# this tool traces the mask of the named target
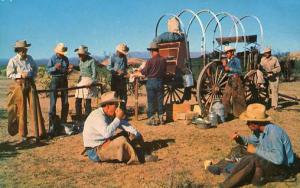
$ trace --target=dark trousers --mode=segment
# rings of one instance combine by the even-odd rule
[[[147,102],[148,106],[147,117],[150,118],[154,115],[156,111],[155,108],[156,106],[157,108],[158,115],[162,115],[163,113],[163,81],[160,79],[148,79],[147,82],[146,86],[147,96]]]
[[[75,105],[76,111],[76,115],[78,116],[82,116],[82,98],[76,98]],[[90,113],[92,109],[91,106],[91,99],[85,99],[85,116],[88,116]]]
[[[252,155],[247,155],[240,160],[232,170],[232,171],[229,177],[223,182],[222,187],[237,187],[250,182],[255,185],[259,185],[263,182],[263,178],[278,175],[282,170],[284,168],[283,165],[276,165],[271,162],[264,159],[254,154]]]
[[[244,87],[240,78],[241,77],[230,77],[227,84],[226,85],[223,93],[222,102],[225,108],[225,117],[227,117],[231,110],[232,108],[232,112],[235,117],[239,117],[240,114],[246,110],[246,101],[244,91]],[[231,97],[232,99],[232,105],[231,102]]]
[[[68,92],[67,90],[63,90],[62,92],[61,90],[61,103],[62,107],[61,114],[61,122],[63,123],[67,122],[68,110],[69,110],[68,97]],[[66,76],[53,76],[51,80],[50,88],[51,90],[55,90],[61,88],[68,88],[68,81]],[[58,91],[52,91],[54,92],[50,92],[50,109],[49,116],[50,120],[55,114],[56,116],[56,104]]]
[[[116,92],[116,96],[125,102],[121,102],[120,107],[123,111],[126,111],[127,97],[127,80],[126,78],[114,75],[112,75],[111,82],[111,90]]]

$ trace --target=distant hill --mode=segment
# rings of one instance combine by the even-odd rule
[[[134,52],[130,52],[128,56],[129,58],[136,58],[136,61],[139,62],[143,60],[149,59],[150,57],[150,53],[147,51],[132,51]],[[39,65],[45,65],[48,63],[49,59],[47,58],[44,58],[40,59],[35,59],[36,63]],[[78,58],[76,57],[70,57],[69,60],[71,64],[77,65],[78,63]],[[7,64],[9,59],[2,58],[1,60],[0,58],[0,66],[8,65]],[[108,57],[98,56],[92,56],[99,62],[101,62],[107,58]],[[191,52],[191,58],[193,58],[200,57],[201,53],[199,52]],[[134,59],[132,60],[135,61]]]

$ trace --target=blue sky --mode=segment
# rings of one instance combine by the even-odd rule
[[[160,16],[165,13],[177,13],[181,10],[187,8],[197,11],[203,9],[209,9],[216,13],[223,11],[229,12],[238,17],[246,15],[256,15],[261,19],[264,29],[264,44],[278,51],[296,51],[300,50],[300,1],[294,0],[250,0],[170,0],[105,0],[0,0],[0,58],[8,58],[14,55],[12,46],[17,39],[27,39],[32,45],[29,52],[34,58],[49,58],[53,53],[53,48],[57,42],[63,42],[70,48],[68,56],[75,56],[73,50],[82,43],[89,47],[91,53],[95,55],[103,55],[104,51],[109,52],[113,52],[116,45],[121,42],[126,42],[129,46],[131,51],[144,51],[154,36],[155,26]],[[196,22],[192,27],[189,39],[191,47],[191,51],[200,51],[200,40],[201,32]],[[255,21],[250,19],[244,22],[246,34],[254,34],[259,33],[258,26]],[[229,34],[232,27],[230,19],[224,20],[224,24],[229,29],[225,32]],[[182,17],[186,24],[191,16],[187,14]],[[204,14],[202,18],[204,23],[209,20],[209,16]],[[212,36],[213,30],[212,26],[207,35]],[[163,32],[165,27],[161,26],[159,31]],[[208,49],[212,43],[212,38],[208,43]]]

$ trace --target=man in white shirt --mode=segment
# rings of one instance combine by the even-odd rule
[[[28,49],[31,45],[26,42],[26,40],[18,40],[15,44],[14,49],[16,56],[12,57],[9,61],[6,69],[8,78],[14,80],[14,85],[10,87],[10,91],[8,97],[8,128],[9,134],[13,136],[18,133],[20,137],[20,143],[26,143],[28,131],[27,126],[27,103],[29,103],[30,121],[31,126],[34,127],[34,108],[36,108],[36,116],[38,131],[36,135],[40,137],[46,137],[46,132],[43,119],[38,96],[34,91],[36,88],[34,79],[37,74],[37,66],[35,62],[31,56],[27,54]]]
[[[143,153],[143,160],[137,155],[135,145],[133,145],[131,141],[133,141],[139,144],[142,152],[145,148],[143,139],[141,134],[133,127],[126,121],[124,120],[125,116],[124,112],[117,105],[122,101],[115,97],[115,92],[111,91],[103,94],[101,98],[100,108],[97,109],[90,113],[85,122],[83,133],[83,140],[85,149],[88,156],[90,160],[97,162],[104,161],[115,161],[115,160],[129,164],[137,163],[140,159],[140,162],[158,160],[154,156],[147,154],[145,150]],[[120,130],[124,131],[120,133],[119,129]],[[120,134],[116,134],[119,132]],[[128,138],[132,138],[132,140]]]

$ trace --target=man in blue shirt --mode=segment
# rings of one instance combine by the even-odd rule
[[[111,90],[116,92],[117,97],[118,97],[125,102],[121,102],[121,109],[126,112],[127,94],[127,67],[128,69],[127,60],[127,56],[129,49],[129,48],[126,44],[122,43],[116,47],[116,53],[112,55],[110,59],[110,63],[108,64],[107,68],[111,73]]]
[[[283,169],[292,167],[294,160],[294,154],[290,140],[286,132],[281,128],[271,123],[270,122],[271,118],[265,114],[266,109],[264,105],[257,103],[248,106],[246,111],[240,115],[240,119],[246,121],[249,128],[253,133],[250,137],[241,136],[236,132],[232,135],[232,139],[238,143],[247,147],[247,151],[249,154],[242,158],[232,170],[230,175],[222,184],[223,187],[235,187],[244,183],[245,183],[246,179],[250,178],[252,184],[258,185],[262,183],[264,179],[270,176],[278,175]]]
[[[230,46],[225,46],[225,51],[227,59],[227,61],[223,63],[223,67],[229,78],[228,77],[228,82],[226,85],[223,93],[222,102],[224,104],[225,110],[225,117],[228,117],[228,114],[232,111],[233,116],[238,117],[246,108],[246,102],[245,98],[243,85],[240,77],[242,76],[242,70],[240,60],[236,57],[234,55],[235,48],[234,48]],[[232,100],[232,105],[231,102],[231,98]]]
[[[67,75],[72,69],[72,65],[69,64],[69,60],[68,59],[65,55],[67,51],[67,47],[65,47],[63,43],[58,43],[55,49],[54,50],[55,54],[52,56],[47,65],[48,73],[52,76],[51,80],[50,89],[55,91],[51,92],[50,93],[50,101],[49,122],[49,126],[51,127],[53,123],[54,118],[56,115],[56,106],[57,96],[58,92],[56,90],[60,88],[68,88],[68,84]],[[62,107],[61,112],[61,123],[63,123],[67,122],[68,110],[69,110],[68,97],[68,92],[67,90],[63,90],[62,92],[61,90],[61,103]],[[53,134],[52,129],[51,129],[49,134]]]

